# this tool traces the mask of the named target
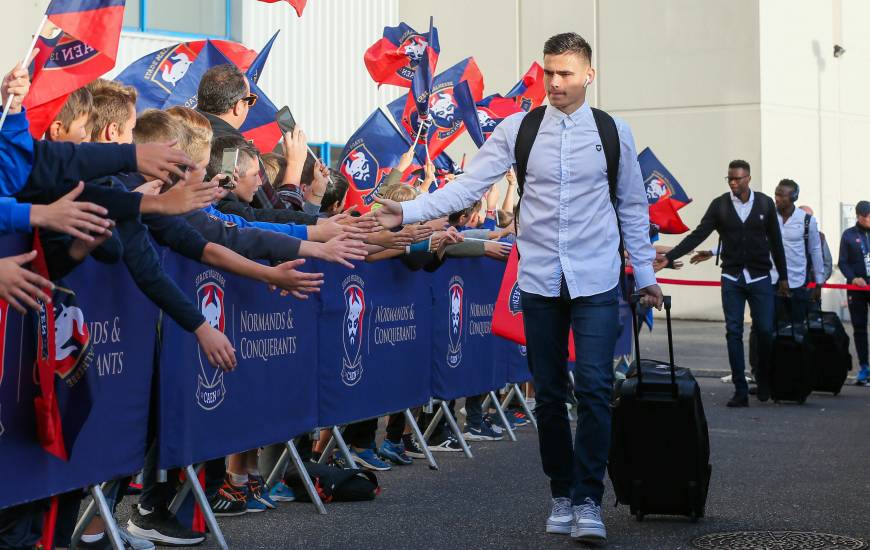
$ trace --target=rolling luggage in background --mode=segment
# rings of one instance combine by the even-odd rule
[[[770,396],[775,402],[792,401],[803,404],[812,391],[813,382],[809,356],[805,348],[805,325],[796,326],[789,321],[781,322],[777,319],[773,340],[769,370],[769,376]]]
[[[849,350],[850,339],[837,314],[833,312],[810,311],[807,318],[806,349],[811,372],[812,391],[829,392],[838,395],[852,367],[852,357]]]
[[[640,522],[646,514],[685,515],[695,521],[704,515],[711,471],[708,429],[699,387],[689,369],[676,367],[673,358],[673,341],[670,311],[670,296],[665,296],[670,363],[640,359],[639,354],[637,317],[632,315],[635,346],[635,368],[615,391],[612,425],[612,440],[608,468],[618,503],[627,505]],[[636,297],[632,297],[632,309],[634,314]]]

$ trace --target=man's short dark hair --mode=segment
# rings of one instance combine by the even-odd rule
[[[744,169],[747,173],[751,173],[750,166],[748,162],[740,159],[736,159],[731,161],[728,166],[729,169]]]
[[[543,55],[557,55],[567,53],[574,53],[585,57],[587,61],[591,63],[592,51],[590,44],[582,37],[576,33],[570,32],[555,35],[551,37],[544,43]]]
[[[200,82],[197,94],[198,110],[215,115],[221,115],[231,110],[236,103],[246,95],[247,90],[245,76],[236,66],[229,64],[214,66],[204,74]]]
[[[791,179],[786,178],[779,181],[778,186],[782,186],[789,187],[793,191],[797,191],[798,189],[798,185],[795,181]]]
[[[244,154],[250,159],[258,160],[259,154],[256,148],[242,137],[233,135],[226,135],[217,138],[213,141],[210,154],[210,158],[206,173],[207,178],[211,179],[217,174],[221,172],[223,156],[223,150],[238,148],[240,153],[239,162]]]

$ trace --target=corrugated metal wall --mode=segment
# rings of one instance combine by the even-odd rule
[[[342,144],[375,108],[399,96],[405,90],[386,85],[380,90],[368,74],[363,63],[364,50],[381,37],[384,25],[398,25],[398,0],[317,0],[309,3],[302,18],[298,18],[292,8],[284,3],[269,4],[247,0],[237,0],[233,6],[232,36],[253,50],[260,50],[276,30],[281,30],[259,84],[278,107],[288,104],[311,142],[328,142]],[[116,67],[107,77],[114,77],[139,57],[185,39],[175,36],[123,32]]]
[[[276,30],[282,30],[259,84],[278,106],[289,105],[296,119],[306,132],[310,142],[327,141],[342,144],[375,108],[400,95],[399,88],[385,86],[380,91],[365,69],[363,59],[364,50],[381,37],[384,25],[398,25],[398,0],[318,0],[309,2],[302,18],[298,18],[293,10],[283,3],[243,2],[241,13],[241,40],[249,47],[259,50]]]

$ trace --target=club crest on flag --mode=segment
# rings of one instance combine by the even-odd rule
[[[346,386],[354,386],[360,381],[363,373],[361,353],[366,306],[365,299],[364,282],[359,276],[352,275],[343,280],[343,294],[345,306],[342,327],[342,339],[344,354],[342,362],[341,379]]]
[[[510,313],[515,316],[521,314],[522,314],[521,295],[519,287],[517,282],[514,282],[510,292],[509,297],[508,305]]]
[[[448,286],[449,322],[448,332],[449,340],[447,359],[447,364],[450,368],[454,368],[458,366],[462,359],[461,352],[464,318],[463,310],[464,302],[464,283],[462,278],[458,275],[451,278]]]
[[[144,77],[169,93],[184,76],[197,57],[197,52],[193,51],[185,42],[166,49],[157,55],[153,63],[146,71]]]
[[[477,107],[477,113],[478,123],[482,132],[485,134],[490,134],[494,130],[498,123],[494,117],[494,113],[483,107]]]
[[[525,357],[527,354],[527,349],[525,345],[519,344],[518,343],[519,352],[521,356]]]
[[[371,191],[363,197],[364,204],[371,204],[377,188],[378,179],[380,167],[376,157],[371,153],[364,143],[360,144],[352,148],[346,155],[341,164],[341,172],[360,191],[370,190]]]
[[[77,39],[65,33],[59,40],[50,55],[45,65],[42,69],[48,71],[53,70],[70,68],[85,62],[99,54],[97,50]]]
[[[55,346],[57,373],[63,380],[69,378],[80,364],[88,351],[90,341],[88,328],[81,309],[73,305],[66,305],[62,299],[54,301],[55,327]]]
[[[422,58],[427,47],[428,43],[424,36],[415,33],[410,35],[405,38],[399,48],[408,58],[410,62],[410,67],[402,67],[399,71],[399,75],[410,80],[413,75],[413,69]]]
[[[654,203],[662,197],[669,196],[673,193],[673,188],[669,181],[661,172],[654,169],[644,181],[647,198],[649,203]]]
[[[198,277],[199,285],[196,292],[196,302],[207,324],[225,334],[225,295],[224,291],[225,281],[221,275],[213,271],[207,271]],[[198,375],[196,397],[197,403],[203,410],[213,410],[221,404],[226,394],[226,389],[224,383],[224,372],[220,369],[213,367],[203,353],[201,348],[197,345],[198,358],[201,369]]]

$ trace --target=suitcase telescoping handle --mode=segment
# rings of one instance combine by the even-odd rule
[[[641,363],[639,340],[639,336],[640,328],[637,316],[637,305],[641,299],[641,294],[632,294],[629,299],[629,303],[631,311],[635,353],[635,362],[638,381],[638,394],[642,393],[643,377]],[[663,301],[666,317],[670,372],[672,389],[675,396],[678,391],[676,380],[671,313],[671,296],[665,295]]]

